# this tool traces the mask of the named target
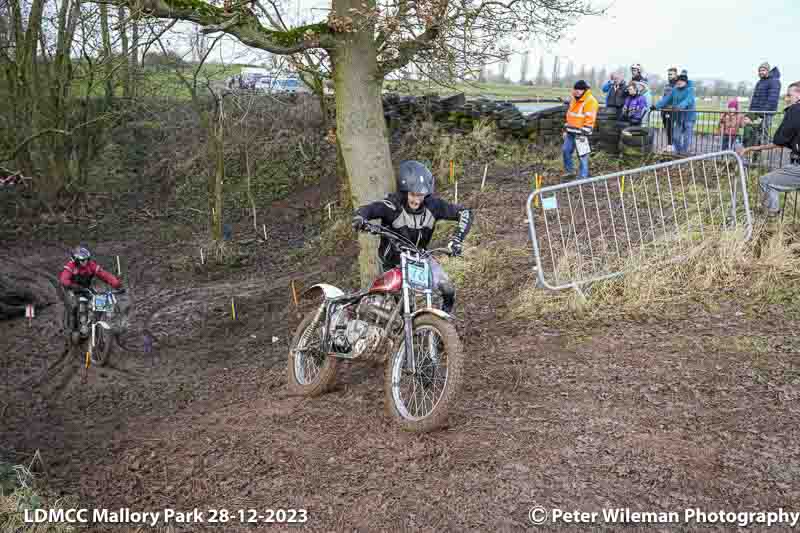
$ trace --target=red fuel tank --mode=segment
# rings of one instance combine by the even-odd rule
[[[375,280],[369,290],[369,292],[395,292],[400,290],[402,286],[402,276],[401,269],[397,267],[386,272],[379,278]]]

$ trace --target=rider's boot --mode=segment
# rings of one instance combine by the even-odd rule
[[[455,287],[449,282],[443,282],[445,283],[440,283],[439,288],[441,292],[442,300],[442,311],[452,315],[455,303]]]
[[[445,313],[452,314],[454,309],[455,301],[455,294],[442,294],[442,309]]]

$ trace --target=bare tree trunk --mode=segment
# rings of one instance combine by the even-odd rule
[[[394,189],[394,176],[383,114],[381,93],[382,77],[378,71],[376,44],[374,40],[372,28],[368,26],[357,31],[338,34],[341,40],[334,54],[334,74],[336,97],[337,137],[340,141],[342,155],[350,182],[351,197],[355,206],[382,199],[388,193]],[[362,285],[370,283],[379,273],[376,250],[378,242],[375,237],[361,234],[359,240],[361,248],[359,262]],[[339,17],[347,17],[352,10],[363,9],[359,0],[334,0],[334,9]],[[368,8],[374,8],[375,0],[370,0]]]
[[[127,31],[127,15],[125,10],[123,7],[119,7],[118,11],[119,23],[119,30],[121,39],[123,66],[121,69],[120,78],[122,80],[123,90],[123,94],[125,98],[131,98],[130,82],[127,62],[129,55],[129,49]]]
[[[36,59],[42,23],[44,0],[33,0],[27,15],[27,29],[23,28],[24,17],[20,0],[11,0],[16,58],[13,64],[9,65],[8,75],[14,100],[14,124],[13,133],[15,146],[31,136],[35,129],[37,110],[35,99],[40,93],[40,80],[36,67]],[[28,144],[17,151],[14,159],[18,169],[29,175],[34,173],[34,163],[32,145]]]
[[[215,107],[213,117],[209,122],[210,145],[214,164],[214,170],[210,178],[209,188],[211,189],[209,197],[211,208],[211,232],[218,251],[222,251],[222,239],[223,185],[225,173],[224,158],[223,113],[222,106],[223,102],[221,97],[215,95]]]
[[[52,94],[50,101],[52,111],[48,119],[51,125],[64,131],[69,130],[69,110],[73,68],[71,54],[74,36],[80,16],[80,0],[63,0],[58,19],[58,37],[55,56],[50,69],[50,82]],[[54,136],[49,151],[50,170],[42,180],[45,185],[45,200],[49,202],[55,200],[72,178],[71,157],[71,139],[63,135]]]
[[[252,179],[249,155],[249,139],[245,137],[245,141],[243,144],[243,152],[244,164],[247,181],[247,195],[252,209],[253,223],[255,232],[258,233],[257,214],[257,209],[255,199],[252,190]]]
[[[137,20],[131,20],[131,40],[130,47],[129,74],[130,96],[134,98],[137,96],[138,77],[139,67],[138,57],[139,39],[139,26]]]
[[[106,104],[107,106],[111,104],[114,94],[114,87],[112,77],[113,76],[112,53],[108,19],[108,8],[107,4],[100,3],[100,13],[101,29],[103,49],[103,58],[105,82],[104,85]]]

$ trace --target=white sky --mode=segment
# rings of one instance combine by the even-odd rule
[[[757,80],[757,66],[764,61],[780,68],[783,87],[800,79],[800,56],[796,53],[800,35],[800,0],[600,0],[597,5],[610,5],[606,16],[584,18],[570,31],[571,39],[553,46],[553,52],[573,59],[579,69],[581,64],[612,67],[639,62],[647,72],[653,72],[665,77],[667,68],[672,65],[687,69],[690,77],[724,79],[732,82]],[[540,46],[536,46],[531,67],[535,75],[540,53],[548,53]],[[552,58],[545,57],[548,74],[552,68]]]
[[[575,62],[577,72],[582,64],[613,69],[621,65],[629,67],[631,63],[641,63],[646,71],[664,76],[668,67],[674,65],[688,70],[690,78],[723,79],[733,82],[746,81],[753,83],[757,80],[757,66],[764,61],[780,68],[783,89],[791,82],[800,80],[800,56],[796,51],[800,38],[800,0],[596,0],[596,7],[609,6],[605,16],[584,18],[570,31],[567,39],[554,45],[546,46],[533,42],[519,45],[520,52],[527,48],[531,50],[529,76],[535,76],[541,55],[545,55],[545,68],[547,76],[551,75],[553,54],[561,56],[562,70],[570,58]],[[324,0],[289,0],[286,4],[293,18],[298,12],[301,19],[323,20],[327,11],[310,9],[330,4]],[[519,79],[521,61],[518,55],[512,61],[508,76]],[[226,60],[232,58],[232,51],[225,51]]]

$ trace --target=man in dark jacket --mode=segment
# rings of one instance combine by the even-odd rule
[[[431,240],[437,220],[458,221],[458,226],[448,245],[448,249],[455,255],[461,255],[463,242],[472,225],[472,213],[468,208],[450,203],[433,195],[433,177],[430,171],[419,161],[403,161],[400,166],[398,176],[398,192],[387,196],[384,200],[371,203],[358,208],[353,218],[353,227],[356,231],[361,230],[367,220],[380,219],[383,226],[403,236],[420,248],[425,249]],[[455,289],[444,271],[437,261],[431,259],[430,263],[433,276],[434,285],[442,295],[443,303],[442,310],[448,313],[452,313],[455,301]],[[400,265],[400,255],[391,245],[388,239],[381,237],[378,252],[381,265],[384,271]]]
[[[774,217],[780,214],[779,193],[791,190],[800,190],[800,80],[788,86],[786,98],[788,106],[784,111],[784,119],[775,134],[771,144],[745,148],[739,151],[740,155],[781,147],[791,149],[790,163],[782,168],[768,173],[760,178],[760,187],[763,193],[762,206],[770,217]]]
[[[662,121],[667,138],[667,144],[666,151],[670,152],[674,151],[673,140],[673,134],[672,130],[673,126],[672,121],[672,116],[670,111],[662,111],[661,114]],[[667,76],[667,83],[665,84],[664,91],[662,98],[665,98],[669,96],[673,90],[678,78],[678,71],[677,67],[672,67],[668,69]]]
[[[758,112],[751,119],[756,120],[761,119],[761,126],[758,131],[758,137],[754,142],[763,144],[769,142],[772,123],[780,98],[781,86],[779,69],[776,66],[771,68],[769,63],[765,62],[760,65],[758,70],[759,80],[756,84],[751,98],[750,109],[751,112]]]
[[[621,118],[622,109],[625,105],[627,84],[622,75],[616,72],[611,74],[611,78],[602,85],[602,90],[606,95],[606,107],[615,108],[617,113],[617,121]]]

